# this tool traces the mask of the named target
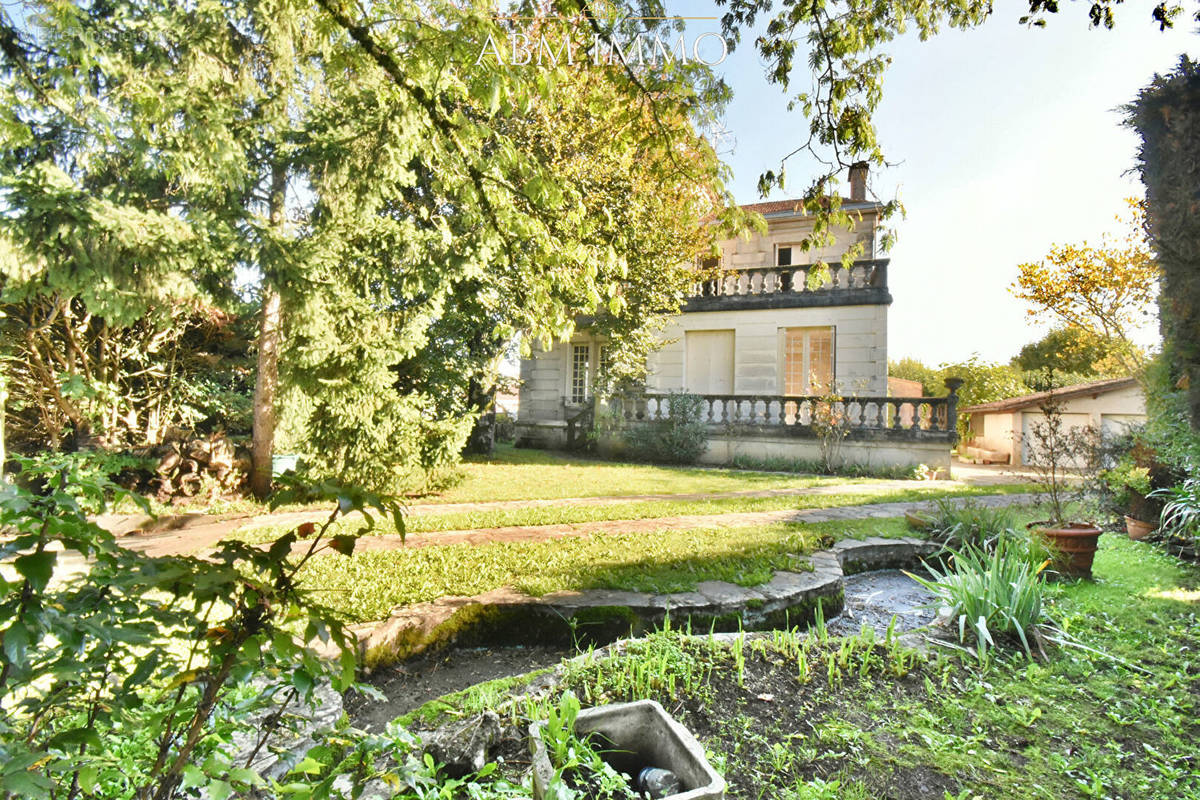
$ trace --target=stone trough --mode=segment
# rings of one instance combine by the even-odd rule
[[[843,610],[843,575],[881,569],[914,568],[940,549],[938,545],[916,538],[889,539],[875,538],[839,541],[833,548],[811,555],[811,572],[776,571],[769,582],[751,588],[718,581],[700,582],[693,592],[659,594],[606,590],[564,591],[535,598],[506,588],[471,597],[447,597],[431,602],[399,607],[385,620],[351,627],[358,640],[360,666],[371,670],[451,646],[484,646],[497,643],[534,645],[603,643],[648,633],[669,619],[672,625],[705,632],[781,628],[811,624],[819,606],[827,620]]]
[[[683,788],[669,795],[653,795],[664,800],[724,800],[726,782],[709,764],[703,748],[691,733],[671,716],[656,701],[642,700],[637,702],[612,704],[581,710],[575,720],[574,731],[577,736],[596,735],[604,745],[605,758],[614,769],[633,778],[645,768],[669,770],[679,781]],[[542,737],[545,719],[531,724],[529,735],[531,747],[534,800],[547,800],[555,770]]]

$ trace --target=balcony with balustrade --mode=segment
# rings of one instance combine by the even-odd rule
[[[858,260],[848,267],[838,263],[829,264],[829,279],[815,289],[809,286],[810,272],[815,269],[815,265],[802,265],[730,269],[695,283],[683,307],[685,312],[766,309],[852,305],[886,305],[893,302],[887,284],[888,259]]]

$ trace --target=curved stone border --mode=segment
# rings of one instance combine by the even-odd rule
[[[470,646],[493,644],[556,644],[603,643],[648,632],[670,620],[675,627],[688,626],[697,631],[753,630],[807,625],[813,621],[819,605],[827,619],[841,612],[844,598],[843,575],[878,569],[914,567],[940,550],[940,545],[917,538],[889,539],[874,537],[863,540],[847,539],[811,556],[811,572],[776,571],[769,582],[751,588],[714,580],[698,583],[695,591],[660,595],[610,590],[562,591],[535,598],[506,588],[471,597],[451,597],[397,608],[386,620],[350,626],[358,638],[359,662],[368,671],[453,645]]]

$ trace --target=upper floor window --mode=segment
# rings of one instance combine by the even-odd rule
[[[793,248],[790,246],[779,246],[776,250],[776,266],[792,266],[792,252]]]

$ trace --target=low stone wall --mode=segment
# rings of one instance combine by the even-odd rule
[[[670,620],[671,624],[698,632],[768,629],[810,625],[819,605],[827,618],[842,612],[844,575],[875,569],[916,567],[940,548],[925,540],[871,538],[864,540],[845,540],[811,557],[811,572],[775,572],[770,582],[749,588],[718,581],[699,582],[695,591],[660,595],[610,590],[559,592],[536,598],[505,589],[471,597],[452,597],[398,608],[385,620],[351,627],[358,639],[359,662],[367,671],[450,646],[478,646],[492,644],[597,644],[646,633]]]
[[[871,468],[909,467],[924,464],[932,468],[949,468],[951,464],[951,445],[944,441],[878,441],[847,439],[840,444],[840,454],[844,463]],[[821,462],[820,442],[816,439],[787,436],[776,437],[767,435],[743,436],[713,435],[708,438],[708,449],[700,458],[702,464],[729,464],[740,458],[759,460],[780,459],[815,462]]]

